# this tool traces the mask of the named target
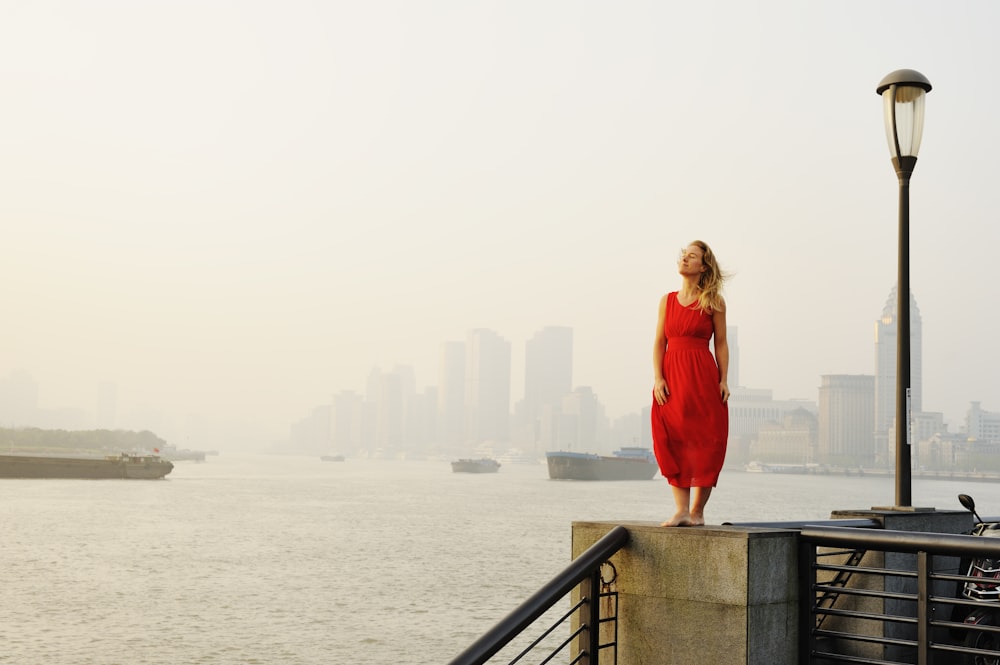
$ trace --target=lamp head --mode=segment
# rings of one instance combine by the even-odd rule
[[[902,161],[915,162],[920,147],[924,118],[924,106],[926,95],[932,88],[928,79],[918,72],[910,69],[900,69],[889,74],[883,78],[876,90],[883,100],[886,134],[891,156],[897,164]]]

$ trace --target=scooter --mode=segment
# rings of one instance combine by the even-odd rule
[[[997,544],[996,557],[978,557],[962,561],[960,569],[969,577],[978,578],[964,583],[959,594],[966,599],[983,602],[983,606],[975,608],[964,617],[963,623],[967,626],[1000,626],[1000,543]],[[977,521],[970,535],[991,538],[1000,538],[1000,522],[984,522],[975,509],[975,503],[971,496],[964,494],[958,494],[961,505],[971,512]],[[964,641],[964,647],[995,651],[1000,649],[1000,634],[979,630],[966,630]],[[1000,656],[965,655],[965,665],[1000,665]]]

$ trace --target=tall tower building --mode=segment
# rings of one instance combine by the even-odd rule
[[[893,287],[886,302],[881,317],[875,322],[875,393],[874,436],[879,450],[886,453],[895,447],[889,444],[889,432],[894,428],[896,409],[897,347],[897,287]],[[914,413],[922,411],[922,321],[916,301],[911,292],[910,301],[910,328],[911,382],[910,409]]]
[[[573,332],[570,327],[549,326],[536,333],[525,345],[525,381],[523,411],[520,415],[529,425],[528,430],[532,435],[530,440],[525,442],[545,446],[552,445],[554,438],[556,421],[562,401],[572,390]]]
[[[874,396],[875,377],[868,375],[822,375],[819,393],[818,457],[821,462],[851,465],[873,465],[877,456],[873,434]]]
[[[367,389],[367,402],[372,406],[370,425],[372,430],[374,448],[378,454],[391,457],[399,452],[403,437],[403,417],[405,410],[403,375],[398,372],[385,373],[375,367],[369,374]]]
[[[505,443],[509,441],[510,416],[511,343],[491,330],[475,329],[468,333],[466,343],[466,387],[465,394],[467,442],[474,444],[489,443]]]

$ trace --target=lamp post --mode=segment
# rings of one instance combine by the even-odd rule
[[[885,76],[875,91],[883,98],[885,127],[891,158],[899,183],[899,221],[898,268],[896,413],[895,420],[896,456],[896,508],[911,507],[911,451],[909,441],[909,398],[911,386],[910,323],[909,249],[909,181],[915,166],[922,136],[926,93],[932,89],[929,80],[917,71],[902,68]]]

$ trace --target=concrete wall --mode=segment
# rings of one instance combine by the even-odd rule
[[[699,663],[753,665],[797,664],[798,660],[798,579],[797,556],[797,531],[729,526],[709,526],[693,528],[664,528],[652,522],[574,522],[572,526],[572,555],[574,559],[620,523],[630,531],[630,542],[609,560],[618,574],[614,586],[618,593],[618,622],[602,625],[601,644],[613,641],[617,626],[617,665],[663,665]],[[886,529],[943,533],[965,533],[972,527],[971,515],[961,511],[834,511],[832,519],[876,518]],[[849,629],[860,634],[914,639],[915,627],[832,617],[825,622],[824,629]],[[901,601],[842,596],[837,601],[837,607],[907,615],[910,608],[892,605]],[[865,575],[853,577],[849,586],[914,593],[916,581]],[[868,553],[861,565],[915,569],[915,555]],[[877,645],[853,642],[841,646],[864,658],[882,658],[902,655],[897,651]],[[591,665],[605,665],[615,662],[613,649],[605,649]],[[587,583],[574,590],[573,603],[589,593]],[[575,645],[573,656],[586,649],[585,633]],[[951,594],[955,589],[939,588],[934,593]]]
[[[734,527],[664,528],[655,523],[623,523],[632,536],[628,545],[610,559],[617,571],[616,587],[619,594],[618,641],[618,665],[630,665],[711,663],[718,665],[737,663],[767,665],[795,662],[797,650],[797,605],[796,533],[789,531]],[[573,522],[572,557],[578,556],[617,524],[600,522]],[[603,650],[600,663],[613,663],[613,652]],[[606,624],[601,643],[610,641],[612,626]],[[583,586],[574,592],[573,603],[586,593]]]

